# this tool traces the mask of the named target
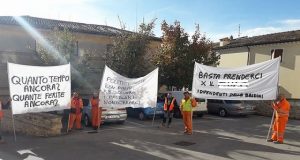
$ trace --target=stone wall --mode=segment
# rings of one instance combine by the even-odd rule
[[[250,103],[252,103],[255,104],[257,113],[258,115],[267,116],[272,116],[273,112],[273,110],[271,106],[271,101],[254,101]],[[300,119],[300,100],[287,100],[289,101],[291,105],[290,114],[289,118],[292,119]]]
[[[14,115],[15,128],[17,133],[19,133],[29,135],[46,137],[51,136],[56,136],[61,135],[62,125],[61,120],[62,116],[55,115],[48,113],[32,113],[28,114]],[[4,110],[4,117],[1,123],[2,123],[2,131],[7,132],[13,133],[13,127],[11,110]]]

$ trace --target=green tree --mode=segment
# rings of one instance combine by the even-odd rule
[[[219,57],[212,50],[212,42],[203,35],[201,35],[199,29],[198,25],[194,34],[189,41],[189,36],[184,30],[181,26],[179,21],[175,21],[174,24],[170,25],[163,21],[161,25],[161,29],[163,33],[162,38],[162,43],[161,47],[157,53],[152,56],[152,63],[160,69],[160,81],[161,85],[167,85],[169,89],[173,86],[175,86],[178,88],[186,87],[191,89],[192,84],[193,70],[195,61],[196,62],[207,65],[214,65],[218,64]]]
[[[220,57],[213,49],[212,41],[208,40],[205,35],[201,35],[199,27],[199,25],[196,25],[196,28],[194,33],[191,37],[191,41],[190,41],[188,54],[182,62],[183,63],[182,65],[185,71],[183,77],[187,77],[184,79],[185,85],[183,86],[190,88],[190,90],[192,86],[193,74],[194,66],[195,62],[202,64],[211,66],[215,66],[219,64],[219,61]]]
[[[84,78],[84,73],[87,68],[87,57],[85,56],[79,56],[78,49],[76,45],[76,40],[74,35],[72,32],[65,28],[61,29],[56,28],[52,30],[44,41],[38,41],[36,50],[37,54],[40,58],[41,59],[43,64],[48,66],[51,65],[59,65],[66,64],[70,62],[71,64],[72,87],[72,89],[77,89],[83,86],[86,82]],[[89,56],[89,54],[85,55]]]
[[[58,65],[65,64],[71,61],[73,60],[71,58],[75,56],[76,52],[76,47],[75,43],[76,43],[75,37],[72,32],[65,28],[60,30],[61,29],[56,28],[52,30],[47,38],[46,42],[38,42],[37,45],[37,52],[40,57],[42,61],[45,65]]]
[[[105,59],[106,64],[111,68],[117,72],[127,77],[133,78],[143,76],[149,72],[153,68],[149,67],[149,63],[146,57],[149,50],[149,46],[152,36],[154,36],[153,31],[155,24],[155,19],[150,22],[151,23],[146,24],[144,23],[140,24],[139,29],[137,33],[125,31],[124,30],[121,34],[114,38],[113,43],[110,49],[106,52]]]

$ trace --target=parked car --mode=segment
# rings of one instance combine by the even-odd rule
[[[197,102],[197,106],[193,108],[193,116],[195,116],[202,117],[206,112],[207,114],[207,101],[206,99],[196,98],[195,98]],[[183,96],[184,91],[169,91],[165,93],[172,93],[172,96],[174,96],[176,100],[177,104],[178,105],[174,107],[174,117],[179,118],[181,118],[182,117],[181,112],[179,107],[180,107],[181,100],[184,98],[184,94]]]
[[[138,118],[140,120],[144,120],[148,118],[153,118],[155,112],[155,117],[162,117],[164,113],[163,109],[164,101],[161,97],[158,97],[157,102],[156,108],[154,107],[142,107],[136,108],[128,107],[126,108],[128,116]]]
[[[224,117],[230,115],[247,115],[254,114],[255,112],[255,106],[252,105],[238,100],[225,100],[209,99],[207,103],[207,107],[208,113],[217,114],[222,117]]]
[[[126,108],[111,107],[109,108],[104,106],[102,107],[102,111],[101,122],[104,123],[111,122],[115,122],[123,124],[127,118]],[[83,115],[82,113],[83,118],[82,119],[85,126],[89,126],[91,123],[91,106],[89,102],[89,99],[83,99]]]

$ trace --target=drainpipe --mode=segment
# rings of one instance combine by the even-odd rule
[[[248,51],[248,54],[247,65],[250,65],[250,47],[248,46],[246,46]]]

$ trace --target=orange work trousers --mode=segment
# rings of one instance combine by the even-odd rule
[[[288,121],[288,117],[278,117],[280,118],[276,118],[273,124],[273,131],[272,138],[270,138],[274,141],[276,141],[283,142],[284,138],[284,134],[286,125]]]
[[[185,132],[190,133],[192,133],[192,116],[190,111],[183,111],[182,113],[183,119],[185,130]]]
[[[76,129],[81,129],[81,125],[82,113],[77,114],[71,113],[70,112],[69,123],[69,129],[73,129],[74,123],[75,121],[75,125]]]
[[[97,107],[92,107],[92,111],[91,109],[92,115],[92,127],[99,127],[101,123],[101,121],[102,109]]]

